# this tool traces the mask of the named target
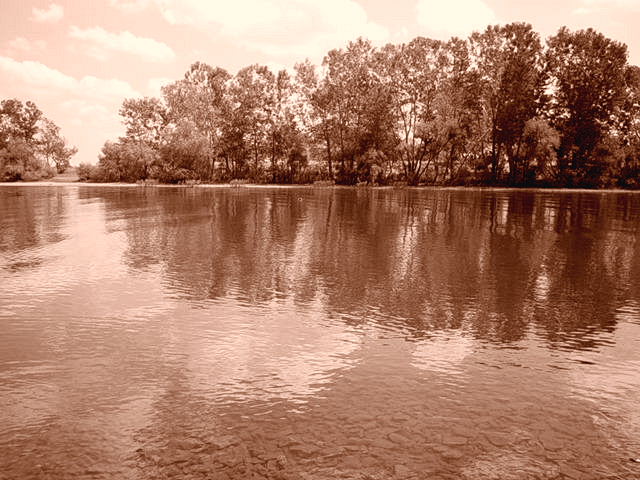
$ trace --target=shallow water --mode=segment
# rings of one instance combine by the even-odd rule
[[[415,479],[640,478],[640,434],[640,195],[624,193],[451,190],[390,190],[348,189],[32,187],[0,187],[0,478],[152,478]]]

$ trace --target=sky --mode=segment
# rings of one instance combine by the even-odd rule
[[[45,115],[61,127],[62,134],[79,149],[71,164],[96,163],[105,140],[114,140],[125,132],[117,111],[125,98],[159,95],[161,86],[181,78],[192,63],[199,61],[224,68],[233,74],[246,65],[260,63],[273,69],[288,68],[307,58],[318,65],[327,51],[343,46],[362,35],[377,45],[406,42],[419,35],[446,40],[454,35],[464,37],[489,25],[521,21],[528,22],[545,38],[554,34],[562,25],[574,30],[591,27],[629,46],[629,62],[640,66],[640,29],[632,27],[640,25],[640,0],[208,0],[0,0],[0,99],[11,98],[34,101]]]

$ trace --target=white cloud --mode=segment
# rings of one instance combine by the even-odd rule
[[[17,52],[26,53],[30,53],[42,51],[46,48],[46,42],[42,40],[30,40],[23,37],[18,37],[6,43],[7,44],[8,50],[12,53]]]
[[[605,7],[612,7],[616,8],[629,9],[640,10],[640,2],[637,0],[582,0],[585,5]]]
[[[124,99],[142,96],[128,83],[118,79],[108,79],[91,76],[73,77],[39,62],[31,61],[18,61],[10,57],[0,56],[0,90],[5,92],[6,96],[32,100],[42,109],[46,116],[59,125],[70,143],[79,147],[79,153],[73,160],[74,165],[80,162],[95,162],[97,154],[105,140],[116,137],[123,132],[118,113],[119,107]]]
[[[6,79],[10,78],[42,94],[53,94],[60,93],[76,97],[81,97],[104,102],[122,101],[125,97],[135,97],[141,95],[128,83],[118,79],[104,79],[91,76],[85,76],[79,79],[72,77],[36,61],[17,61],[9,57],[0,56],[0,71]]]
[[[139,37],[127,31],[116,33],[110,32],[100,27],[82,29],[76,26],[72,26],[68,35],[72,38],[83,40],[90,43],[89,54],[101,60],[108,58],[109,52],[115,52],[126,53],[138,56],[142,59],[153,62],[169,62],[175,58],[175,52],[167,45],[154,39],[143,37]]]
[[[164,18],[171,24],[196,26],[205,29],[213,29],[234,42],[248,48],[281,58],[320,57],[329,49],[344,46],[347,42],[363,36],[378,44],[387,41],[390,35],[386,28],[369,20],[363,7],[354,0],[235,0],[231,2],[203,2],[196,0],[154,0]]]
[[[36,7],[32,7],[32,20],[37,22],[46,23],[53,23],[57,22],[63,18],[64,14],[64,8],[60,5],[53,3],[51,3],[48,8],[44,9],[40,9]]]
[[[109,0],[109,4],[119,10],[125,13],[138,13],[145,9],[151,4],[151,0]]]
[[[491,8],[483,0],[419,0],[417,6],[417,21],[419,25],[427,29],[431,33],[446,37],[454,35],[464,37],[476,30],[483,30],[489,25],[496,23],[497,17]]]
[[[99,125],[102,129],[106,129],[105,125],[112,126],[109,130],[114,131],[113,124],[118,125],[114,121],[114,112],[104,105],[90,100],[79,99],[65,100],[60,104],[67,117],[73,125],[80,126],[85,126],[87,122],[95,125]],[[100,133],[106,133],[104,131]]]
[[[587,15],[593,12],[594,11],[590,8],[584,7],[577,7],[572,13],[575,15]]]
[[[117,113],[117,106],[109,107],[89,99],[72,99],[57,103],[59,120],[54,120],[61,128],[63,133],[70,143],[76,145],[79,149],[78,154],[70,161],[75,165],[85,162],[96,163],[101,148],[107,140],[114,140],[124,133],[121,121]]]
[[[150,78],[147,83],[147,92],[152,96],[157,97],[161,96],[161,87],[169,84],[174,82],[177,79],[173,79],[165,77],[158,77],[156,78]]]
[[[582,6],[578,7],[572,13],[575,15],[587,15],[609,10],[612,9],[617,9],[640,12],[640,0],[582,0]]]

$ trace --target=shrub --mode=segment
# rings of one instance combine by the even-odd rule
[[[46,165],[42,168],[41,173],[41,177],[45,179],[49,179],[53,177],[58,173],[57,171],[57,167],[48,165]]]
[[[189,169],[178,167],[168,164],[164,164],[155,166],[150,169],[150,177],[157,179],[159,182],[173,184],[185,183],[188,181],[196,179],[196,173]]]
[[[101,181],[112,182],[134,182],[145,179],[149,176],[150,168],[155,162],[157,158],[157,154],[153,148],[142,142],[126,140],[117,142],[106,142],[102,149],[102,152],[99,159],[99,166],[102,172],[96,172],[94,176],[101,176]]]
[[[23,173],[21,177],[21,181],[32,182],[37,181],[43,178],[40,173],[41,172],[37,171],[28,170]]]
[[[252,182],[248,179],[234,179],[232,180],[231,180],[230,184],[235,186],[240,185],[244,185],[249,184]]]
[[[23,180],[22,179],[24,173],[24,169],[21,166],[13,164],[7,164],[9,165],[4,165],[0,167],[0,181],[10,182]]]
[[[212,177],[212,169],[211,154],[207,138],[197,130],[196,126],[190,120],[180,120],[174,128],[167,131],[164,137],[164,143],[159,152],[160,168],[156,169],[152,175],[162,182],[171,183],[179,183],[195,179],[208,179]]]
[[[95,176],[97,168],[94,165],[86,163],[81,163],[77,168],[77,174],[80,181],[92,181]]]

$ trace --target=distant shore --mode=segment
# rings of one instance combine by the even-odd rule
[[[224,189],[247,188],[272,189],[338,189],[361,190],[429,190],[470,191],[507,191],[540,192],[589,193],[623,193],[640,194],[640,190],[610,189],[561,188],[553,187],[511,187],[489,186],[443,186],[433,185],[411,186],[360,186],[338,185],[290,184],[253,184],[249,183],[237,184],[226,183],[214,184],[148,184],[126,183],[96,183],[76,181],[46,180],[48,181],[16,182],[0,182],[0,187],[22,186],[27,187],[74,187],[121,188],[163,188],[186,189],[196,188],[201,189]]]

